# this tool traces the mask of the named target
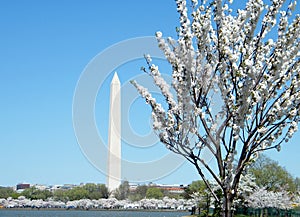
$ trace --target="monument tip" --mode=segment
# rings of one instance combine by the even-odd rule
[[[117,72],[115,72],[113,77],[111,83],[120,83],[120,82]]]

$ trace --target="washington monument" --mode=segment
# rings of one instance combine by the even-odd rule
[[[117,73],[115,73],[111,82],[110,87],[110,111],[109,118],[108,141],[108,150],[107,181],[107,185],[109,190],[114,190],[118,188],[121,183],[121,94],[120,81],[118,77]]]

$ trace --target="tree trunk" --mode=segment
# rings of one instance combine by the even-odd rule
[[[207,195],[206,202],[206,216],[208,217],[209,216],[210,206],[210,201],[211,203],[210,198],[210,196],[207,192],[207,194],[206,197]]]
[[[231,194],[226,191],[228,190],[224,190],[223,192],[224,196],[223,205],[223,217],[232,217],[232,208],[233,198]]]

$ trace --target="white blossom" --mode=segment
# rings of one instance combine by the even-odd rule
[[[257,188],[251,195],[246,198],[247,203],[249,207],[262,209],[263,208],[275,208],[279,209],[288,210],[293,208],[292,205],[293,202],[291,198],[287,192],[283,190],[278,192],[268,191],[264,188]]]

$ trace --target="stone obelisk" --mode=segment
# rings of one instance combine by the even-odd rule
[[[107,185],[108,189],[112,191],[118,188],[121,183],[121,92],[120,81],[118,77],[117,73],[115,73],[111,82],[110,89],[110,109],[109,118],[108,141],[108,161],[107,170],[108,168],[107,175]]]

